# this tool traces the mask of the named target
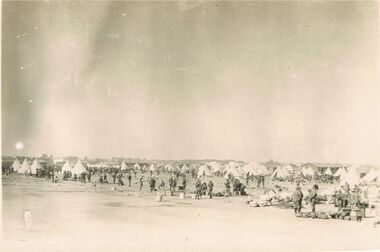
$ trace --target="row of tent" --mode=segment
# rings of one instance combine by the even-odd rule
[[[36,159],[34,160],[32,164],[31,165],[27,159],[24,160],[22,164],[16,159],[15,159],[11,167],[12,167],[14,171],[19,173],[26,174],[36,174],[38,169],[43,169],[43,167],[40,162]],[[73,175],[79,175],[82,173],[86,171],[86,170],[82,163],[78,160],[74,167],[73,168],[67,160],[66,162],[62,168],[62,172],[66,171],[70,171]]]
[[[21,165],[20,163],[16,158],[11,166],[15,172],[22,173],[28,173],[35,174],[37,173],[37,169],[41,169],[43,168],[40,162],[36,159],[34,160],[32,164],[31,164],[25,159],[23,163]]]
[[[324,171],[322,175],[326,175],[336,177],[334,178],[339,178],[340,183],[343,184],[348,183],[349,185],[353,185],[363,183],[369,183],[375,181],[380,184],[380,167],[368,166],[353,165],[347,170],[341,166],[334,174],[329,167]],[[286,178],[290,176],[295,171],[292,171],[292,167],[288,165],[278,167],[272,175],[271,174],[272,178],[278,177],[279,178]],[[304,176],[309,176],[311,177],[317,175],[317,172],[310,166],[305,166],[298,172]]]
[[[223,166],[216,162],[211,162],[197,166],[184,164],[180,166],[176,164],[168,164],[164,166],[151,164],[148,168],[137,163],[133,165],[133,169],[140,170],[144,170],[154,172],[162,168],[166,171],[170,172],[177,171],[188,171],[192,169],[196,170],[198,176],[211,176],[220,171],[226,179],[230,176],[237,177],[244,177],[248,174],[256,176],[265,176],[269,175],[273,178],[287,178],[295,173],[295,167],[289,164],[277,167],[273,174],[264,164],[253,162],[243,165],[233,161]],[[333,176],[340,179],[341,183],[356,184],[362,182],[370,182],[375,180],[380,181],[380,170],[376,167],[365,167],[363,171],[363,166],[351,166],[348,171],[341,166],[334,174],[329,167],[323,173],[324,175]],[[25,173],[36,174],[37,170],[43,168],[40,162],[36,158],[31,165],[26,158],[21,165],[17,159],[15,159],[12,165],[13,170],[19,173]],[[73,167],[67,160],[61,169],[62,172],[67,171],[79,175],[87,170],[79,159]],[[311,164],[302,167],[297,173],[307,177],[312,177],[318,174],[316,170]],[[125,162],[122,162],[120,166],[116,166],[122,170],[128,170],[129,168]]]

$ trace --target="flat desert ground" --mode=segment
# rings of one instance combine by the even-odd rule
[[[327,220],[300,218],[295,217],[292,209],[283,209],[275,207],[250,207],[246,203],[247,197],[235,197],[194,200],[189,195],[184,199],[179,198],[178,193],[174,196],[164,196],[162,202],[155,201],[156,193],[149,193],[146,181],[142,192],[138,192],[138,180],[134,177],[132,187],[107,184],[94,186],[88,183],[72,182],[63,182],[54,184],[47,180],[13,174],[2,178],[3,188],[3,242],[0,246],[0,251],[174,251],[325,251],[348,250],[380,250],[380,228],[375,228],[366,220],[362,223],[331,219]],[[24,220],[24,211],[31,211],[32,228],[26,230]],[[222,191],[223,179],[214,178],[215,191]],[[247,190],[254,198],[262,193],[262,189],[253,189],[250,185]],[[317,205],[317,210],[331,209],[331,205]],[[188,189],[193,191],[194,181],[188,183]],[[294,186],[289,184],[289,190],[293,190]],[[304,191],[311,186],[304,186]]]

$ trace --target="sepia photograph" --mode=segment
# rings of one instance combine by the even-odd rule
[[[380,96],[379,1],[68,1],[62,0],[18,1],[1,1],[1,222],[0,252],[37,251],[160,251],[380,251]]]

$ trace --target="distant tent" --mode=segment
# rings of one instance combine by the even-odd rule
[[[361,177],[361,181],[366,182],[370,182],[377,181],[375,182],[380,183],[380,168],[375,168],[371,169],[362,179]]]
[[[213,161],[208,163],[207,162],[207,166],[209,166],[211,171],[215,173],[219,171],[219,172],[221,171],[221,167],[217,162]]]
[[[360,173],[358,169],[357,170],[358,166],[352,166],[346,174],[342,174],[340,177],[340,183],[343,184],[348,183],[349,185],[353,185],[361,183],[360,182]]]
[[[294,171],[294,167],[292,165],[288,164],[284,166],[282,166],[282,169],[288,173],[289,175],[293,173]]]
[[[252,163],[249,163],[242,168],[242,172],[246,174],[249,173],[250,175],[259,176],[264,176],[269,174],[269,169],[264,165],[260,163],[254,162],[250,162]]]
[[[256,163],[255,166],[255,171],[256,175],[263,176],[267,175],[269,174],[269,170],[268,169],[265,165],[258,163]]]
[[[43,169],[42,165],[40,163],[36,158],[33,162],[33,163],[30,168],[30,172],[31,174],[35,174],[37,173],[37,169]]]
[[[153,172],[157,170],[154,164],[151,164],[149,168],[149,171]]]
[[[272,179],[276,178],[280,178],[284,179],[288,177],[290,175],[289,172],[288,168],[285,166],[279,166],[271,176]]]
[[[363,176],[365,175],[375,168],[377,168],[371,165],[357,165],[359,166],[355,166],[355,168],[359,174],[363,175]]]
[[[174,167],[170,164],[169,164],[165,166],[165,170],[169,172],[170,172],[174,171]]]
[[[128,168],[125,162],[123,161],[121,164],[120,170],[121,169],[123,171],[127,170]]]
[[[21,167],[21,165],[17,158],[16,158],[11,166],[11,169],[12,167],[14,172],[15,170],[15,172],[19,170]]]
[[[85,172],[86,172],[86,170],[84,166],[83,165],[79,159],[76,164],[72,170],[71,171],[73,175],[75,175],[73,174],[79,175]]]
[[[64,165],[61,169],[62,174],[63,172],[67,172],[72,170],[72,166],[70,165],[69,161],[66,161]]]
[[[255,163],[250,163],[246,164],[246,165],[242,167],[242,170],[244,174],[248,174],[249,173],[251,175],[255,175],[256,173],[256,168],[254,164]]]
[[[25,173],[29,171],[30,169],[30,165],[28,161],[26,160],[28,159],[25,159],[20,168],[18,171],[20,173]]]
[[[178,171],[180,170],[179,166],[176,164],[169,164],[165,166],[165,170],[169,172]]]
[[[230,161],[227,165],[229,167],[237,167],[235,168],[239,167],[239,164],[234,161]]]
[[[183,164],[181,168],[182,171],[186,171],[190,170],[189,166],[185,164]]]
[[[308,166],[304,166],[301,170],[300,172],[303,176],[307,177],[311,177],[315,175],[316,173],[316,172],[312,166],[310,165],[306,165]]]
[[[206,165],[201,165],[198,170],[198,174],[197,172],[198,177],[203,176],[212,176],[212,174]]]
[[[140,165],[137,163],[135,163],[133,167],[134,169],[139,170],[141,169]]]
[[[244,175],[242,170],[237,163],[236,163],[232,161],[228,164],[227,165],[225,168],[226,173],[225,177],[228,177],[228,175],[232,175],[234,177],[242,177]]]
[[[179,164],[174,164],[173,167],[176,171],[180,171],[181,170]]]
[[[345,169],[346,168],[340,167],[335,173],[333,176],[336,177],[341,177],[341,176],[346,174],[347,173]]]
[[[332,172],[330,168],[329,167],[325,170],[324,174],[330,176],[332,175]]]

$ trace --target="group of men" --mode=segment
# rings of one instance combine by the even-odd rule
[[[242,196],[246,195],[245,188],[247,187],[237,179],[235,178],[229,177],[225,182],[225,195],[230,196],[235,195],[235,196],[239,195]],[[232,187],[232,192],[231,190]]]
[[[200,199],[202,195],[206,195],[208,193],[210,199],[212,199],[213,189],[214,185],[212,181],[210,180],[208,184],[205,182],[202,183],[200,179],[201,178],[197,178],[195,186],[196,192],[196,199]]]
[[[357,185],[350,189],[350,187],[348,183],[346,183],[336,190],[333,196],[335,205],[338,209],[339,212],[342,208],[346,208],[349,204],[352,205],[359,206],[360,204],[368,202],[368,189],[365,187],[362,188]]]
[[[294,211],[296,215],[297,216],[301,214],[302,204],[302,203],[304,196],[301,189],[300,184],[297,184],[297,185],[294,192],[292,194],[292,199],[294,206]],[[315,213],[315,208],[317,201],[318,189],[319,189],[318,185],[315,184],[309,191],[308,199],[311,207],[311,212],[314,213]]]

